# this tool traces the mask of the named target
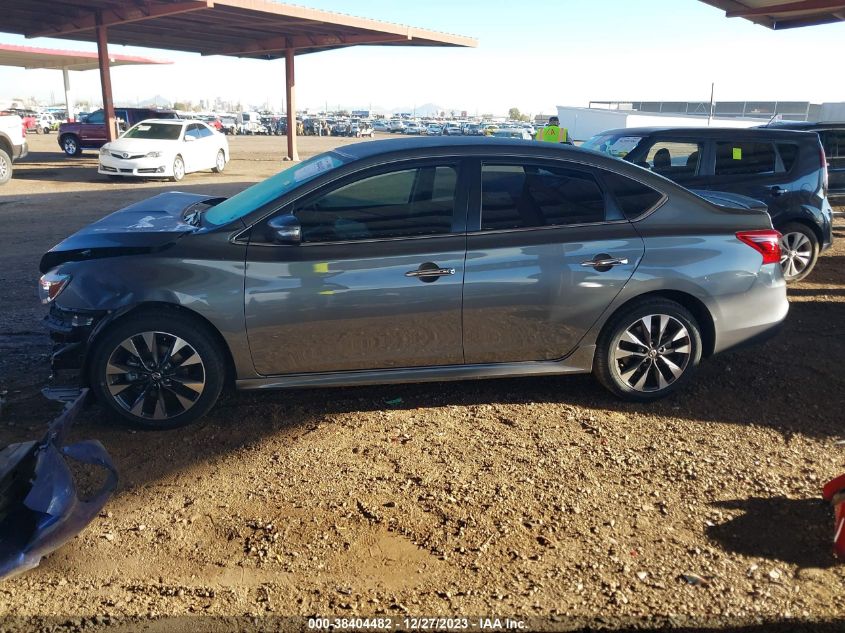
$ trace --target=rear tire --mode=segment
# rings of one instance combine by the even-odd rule
[[[0,149],[0,185],[7,183],[11,179],[13,171],[12,160],[8,153],[2,149]]]
[[[197,319],[177,313],[159,311],[139,313],[116,322],[101,335],[92,350],[89,380],[97,399],[122,423],[149,430],[165,430],[184,426],[204,416],[213,406],[221,393],[226,371],[222,350],[208,327]]]
[[[647,402],[663,398],[687,383],[696,370],[702,356],[702,343],[699,324],[688,310],[676,302],[661,298],[646,298],[614,315],[604,327],[598,339],[593,372],[598,381],[616,396],[630,401]]]
[[[802,223],[792,222],[784,225],[779,229],[782,234],[780,243],[782,252],[781,265],[786,283],[792,283],[801,280],[808,276],[815,266],[818,260],[820,248],[818,238],[812,229]]]

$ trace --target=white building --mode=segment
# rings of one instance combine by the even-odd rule
[[[601,132],[611,129],[660,126],[669,127],[727,127],[744,128],[766,124],[770,118],[725,118],[672,114],[650,113],[628,110],[613,110],[592,108],[557,106],[558,116],[560,120],[560,126],[568,129],[570,137],[576,141],[584,141]]]

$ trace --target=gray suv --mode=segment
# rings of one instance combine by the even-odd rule
[[[580,149],[523,141],[461,137],[379,141],[346,146],[305,161],[227,199],[184,193],[162,194],[109,215],[64,240],[42,257],[40,288],[54,342],[53,369],[58,380],[71,378],[91,386],[99,400],[122,419],[147,428],[172,428],[199,418],[212,407],[227,380],[244,389],[356,385],[592,372],[614,395],[645,402],[667,395],[689,380],[701,358],[771,334],[788,311],[777,233],[765,211],[721,199],[720,207],[640,167]]]

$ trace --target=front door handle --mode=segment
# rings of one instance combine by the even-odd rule
[[[601,272],[608,270],[617,265],[625,265],[629,262],[628,258],[615,258],[602,254],[591,260],[581,262],[581,266],[586,267],[591,267],[595,268]]]
[[[785,188],[783,188],[779,186],[773,186],[770,191],[774,196],[778,196],[783,195],[789,192],[789,190]]]

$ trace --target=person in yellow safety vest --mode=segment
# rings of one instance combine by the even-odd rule
[[[551,116],[547,125],[537,131],[535,136],[535,140],[543,142],[547,142],[571,144],[569,137],[567,128],[561,128],[559,125],[559,118],[555,116]]]

